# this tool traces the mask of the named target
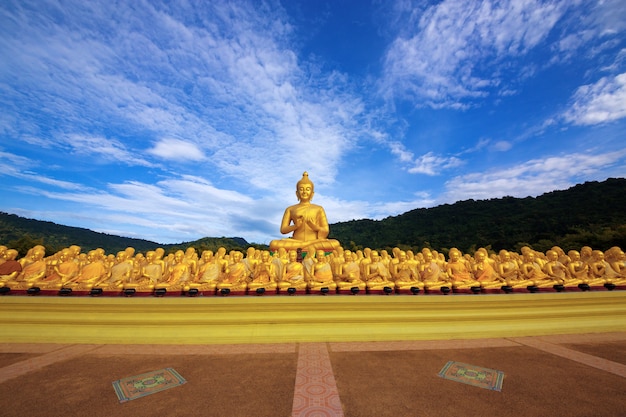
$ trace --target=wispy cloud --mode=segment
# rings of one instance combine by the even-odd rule
[[[429,7],[420,14],[418,6],[408,11],[408,23],[406,32],[401,32],[391,45],[385,57],[385,73],[381,87],[387,96],[410,99],[418,106],[426,105],[435,108],[464,108],[474,99],[486,96],[491,90],[499,88],[505,91],[512,91],[510,86],[503,85],[503,80],[496,70],[488,70],[493,65],[525,55],[548,35],[567,8],[567,2],[553,1],[491,1],[469,2],[457,0],[446,0]]]
[[[478,172],[452,178],[445,183],[446,190],[438,203],[453,202],[466,199],[486,199],[507,196],[519,197],[536,196],[550,190],[569,188],[579,182],[581,178],[592,178],[603,169],[618,164],[623,164],[626,156],[626,150],[611,152],[599,152],[591,149],[588,153],[575,153],[530,160],[521,164],[499,169],[495,169],[485,172]]]
[[[605,123],[617,120],[626,117],[626,72],[613,77],[603,77],[595,83],[579,87],[573,96],[571,107],[563,116],[566,121],[576,125],[592,125]]]

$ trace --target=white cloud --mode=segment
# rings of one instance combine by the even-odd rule
[[[402,33],[391,45],[385,57],[385,77],[381,88],[389,95],[414,99],[416,105],[426,105],[436,108],[445,107],[462,108],[468,105],[460,100],[482,98],[493,88],[498,87],[501,82],[496,73],[484,72],[484,63],[497,64],[508,59],[524,55],[546,38],[567,7],[567,2],[553,1],[491,1],[469,2],[458,0],[447,0],[428,7],[408,33]],[[511,88],[503,87],[509,93]]]
[[[511,142],[502,140],[503,141],[498,141],[494,143],[493,148],[496,151],[503,152],[507,151],[511,149],[513,145]]]
[[[413,166],[408,169],[408,173],[415,174],[438,175],[443,170],[459,166],[463,164],[462,160],[456,157],[444,157],[435,155],[432,151],[428,153],[420,156],[413,161]]]
[[[176,162],[193,161],[200,161],[205,159],[206,157],[201,149],[196,144],[178,139],[167,138],[158,141],[152,148],[148,149],[149,153],[164,159],[178,161]]]
[[[613,77],[603,77],[594,84],[585,85],[578,88],[572,99],[572,104],[570,108],[563,116],[565,120],[576,125],[592,125],[610,122],[626,117],[626,72]]]
[[[440,198],[439,203],[452,203],[460,200],[471,199],[479,200],[507,196],[519,197],[536,196],[545,192],[560,189],[565,189],[578,183],[580,178],[592,178],[598,173],[610,166],[623,163],[623,159],[626,155],[626,150],[601,153],[576,153],[531,160],[516,166],[511,166],[504,169],[473,173],[455,177],[446,182],[446,191]]]
[[[148,3],[139,8],[103,2],[38,3],[40,13],[26,12],[26,5],[17,5],[12,24],[0,30],[5,44],[0,53],[11,57],[12,65],[1,70],[16,79],[4,96],[23,109],[41,111],[41,102],[55,119],[52,140],[61,141],[73,132],[89,132],[82,143],[87,146],[87,138],[105,140],[111,126],[122,127],[129,138],[123,147],[109,138],[108,156],[125,162],[148,163],[140,159],[132,160],[127,152],[150,149],[150,155],[193,163],[202,162],[225,175],[252,182],[254,187],[264,189],[288,184],[305,169],[316,172],[320,183],[332,183],[340,160],[361,135],[359,121],[365,105],[350,90],[350,78],[338,73],[310,75],[300,63],[289,38],[292,29],[283,10],[265,5],[215,1],[198,6],[184,3],[171,7]],[[20,91],[32,91],[28,97]]]

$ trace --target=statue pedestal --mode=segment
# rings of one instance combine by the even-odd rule
[[[294,287],[290,287],[292,288],[282,289],[278,288],[277,293],[279,295],[303,295],[307,294],[307,290],[305,289],[298,289]]]

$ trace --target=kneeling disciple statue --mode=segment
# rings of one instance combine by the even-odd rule
[[[291,237],[286,239],[274,240],[270,242],[270,251],[276,251],[281,248],[288,250],[293,250],[302,249],[302,251],[313,254],[316,250],[321,249],[325,251],[330,252],[340,246],[338,240],[328,239],[329,227],[324,208],[311,203],[314,193],[314,186],[308,176],[308,172],[304,172],[302,179],[297,183],[296,190],[296,194],[299,200],[298,204],[288,207],[285,211],[282,219],[280,231],[283,234],[293,233]]]

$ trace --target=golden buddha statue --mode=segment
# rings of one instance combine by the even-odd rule
[[[174,253],[174,260],[169,269],[169,273],[167,279],[157,283],[153,286],[155,290],[165,289],[169,292],[182,292],[185,285],[187,285],[191,278],[191,272],[192,266],[185,258],[185,252],[179,250]]]
[[[227,264],[225,271],[222,275],[216,287],[222,294],[233,292],[240,294],[244,294],[247,289],[247,269],[242,260],[244,255],[239,251],[234,251],[232,254],[232,263]],[[224,260],[218,259],[218,264]],[[221,248],[219,248],[217,253],[220,253]]]
[[[39,282],[39,287],[43,289],[61,289],[66,283],[74,280],[78,275],[80,271],[80,264],[74,260],[74,250],[67,248],[62,250],[59,260],[60,262],[55,265],[52,274],[47,276]]]
[[[5,248],[2,252],[2,263],[0,263],[0,287],[4,287],[7,282],[14,281],[21,272],[22,268],[21,264],[16,260],[17,254],[18,256],[18,251],[14,249],[8,249]]]
[[[606,251],[606,259],[610,266],[612,270],[616,273],[614,277],[610,278],[610,281],[607,280],[609,285],[614,285],[622,289],[626,289],[626,255],[620,247],[615,246]]]
[[[524,253],[523,258],[523,262],[520,268],[520,279],[526,283],[528,283],[528,287],[541,288],[551,288],[558,283],[545,273],[539,263],[536,262],[537,259],[533,250],[529,250]]]
[[[277,277],[276,266],[274,263],[269,251],[265,250],[261,252],[261,257],[260,262],[255,265],[255,269],[253,272],[252,279],[248,284],[248,292],[259,292],[258,289],[263,289],[263,291],[275,291],[277,288]]]
[[[452,286],[451,279],[444,271],[443,272],[436,261],[434,263],[432,251],[425,249],[419,253],[419,257],[424,259],[420,266],[420,275],[426,292],[441,291],[445,293],[445,288],[449,292]],[[466,270],[467,266],[463,264]]]
[[[557,285],[561,285],[565,288],[575,288],[584,283],[583,279],[571,275],[570,271],[560,260],[562,257],[559,251],[552,249],[546,252],[547,262],[544,266],[543,271],[550,277],[557,282]]]
[[[626,277],[614,269],[611,265],[605,258],[604,252],[597,250],[592,250],[592,260],[590,264],[590,271],[588,283],[589,286],[604,286],[605,284],[622,285],[626,282]]]
[[[332,268],[326,257],[323,249],[318,249],[315,254],[315,262],[312,268],[312,273],[308,281],[308,287],[309,291],[316,292],[322,291],[323,288],[328,288],[328,292],[335,292],[337,287],[333,277]]]
[[[450,248],[448,255],[448,261],[446,265],[446,273],[451,281],[452,289],[456,292],[470,292],[472,287],[480,287],[480,283],[477,282],[472,273],[472,268],[465,259],[457,248]],[[434,263],[433,255],[429,254],[424,255],[433,269],[436,264],[439,268],[439,264]]]
[[[75,278],[65,285],[75,290],[90,290],[94,285],[96,283],[107,278],[109,273],[103,261],[103,252],[96,250],[92,250],[87,253],[87,262],[81,269],[79,274]]]
[[[128,282],[124,284],[124,289],[134,289],[141,292],[147,292],[151,293],[154,289],[155,285],[163,281],[163,267],[162,262],[160,262],[155,251],[147,251],[145,257],[145,262],[138,263],[140,266],[139,273],[134,272],[137,265],[137,255],[135,258],[132,277]]]
[[[382,291],[389,292],[389,289],[394,290],[395,288],[395,284],[392,279],[389,271],[386,266],[382,261],[378,251],[374,250],[371,253],[371,263],[367,264],[364,278],[366,283],[366,288],[368,292],[372,291],[377,292]]]
[[[499,274],[505,280],[507,285],[511,287],[511,282],[517,281],[519,277],[519,266],[517,262],[513,260],[509,251],[503,249],[499,252],[498,257],[498,261],[497,265]]]
[[[128,258],[128,251],[121,251],[116,254],[115,263],[111,268],[109,276],[94,285],[94,288],[100,288],[104,290],[122,290],[125,284],[131,280],[133,269],[133,260]]]
[[[188,291],[191,289],[196,289],[199,291],[211,293],[215,291],[220,275],[220,267],[215,261],[213,252],[209,250],[202,251],[202,253],[196,276],[183,290]]]
[[[307,282],[304,277],[305,273],[303,264],[297,261],[297,250],[290,250],[288,253],[288,263],[284,265],[282,276],[278,284],[278,288],[282,291],[291,288],[298,290],[306,290],[307,286]]]
[[[479,284],[481,288],[486,290],[493,289],[500,289],[505,284],[505,280],[501,278],[489,260],[490,259],[487,255],[487,251],[484,249],[480,249],[475,252],[474,258],[475,260],[472,269],[474,278]]]
[[[412,267],[408,260],[406,252],[400,250],[397,254],[397,262],[391,262],[391,274],[395,284],[395,287],[398,292],[415,291],[415,289],[423,290],[425,285],[421,282],[417,273]]]
[[[353,291],[354,288],[358,288],[361,292],[367,288],[365,282],[361,279],[360,266],[356,258],[356,255],[349,250],[345,250],[342,255],[344,262],[339,267],[336,274],[336,280],[338,291]]]
[[[329,227],[324,208],[311,203],[314,193],[314,185],[309,178],[307,172],[304,172],[302,178],[297,184],[296,189],[296,193],[299,203],[291,206],[285,210],[281,223],[280,232],[283,234],[293,233],[291,237],[287,239],[274,240],[270,242],[270,250],[275,251],[282,247],[287,250],[296,249],[301,249],[305,252],[312,252],[318,249],[322,249],[329,252],[340,246],[338,240],[328,239]]]

